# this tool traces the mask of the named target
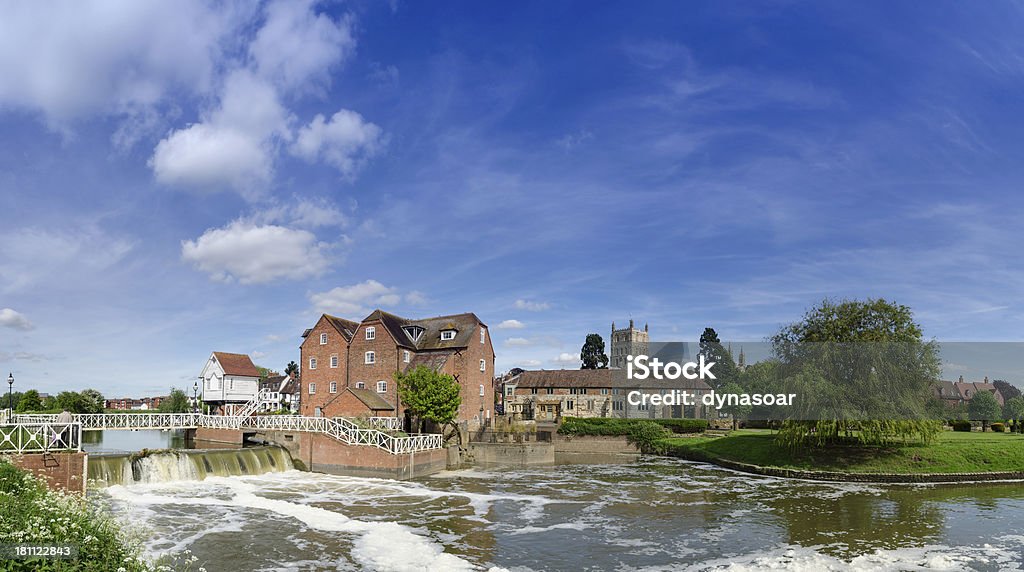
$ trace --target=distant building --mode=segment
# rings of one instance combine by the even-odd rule
[[[200,377],[202,388],[202,398],[214,414],[232,415],[257,396],[260,373],[248,355],[222,352],[213,352],[203,368]]]
[[[622,369],[626,368],[627,355],[644,355],[648,354],[649,340],[648,327],[645,323],[643,330],[635,329],[633,320],[630,318],[628,328],[617,329],[612,321],[609,355],[609,368]]]
[[[279,391],[283,407],[291,413],[298,413],[300,409],[300,400],[301,394],[298,380],[288,376],[286,380],[282,385]]]
[[[158,396],[156,397],[130,398],[124,398],[106,399],[104,402],[104,408],[112,410],[156,410],[168,396]]]
[[[266,400],[261,403],[259,411],[265,412],[280,411],[284,406],[281,401],[281,390],[286,383],[290,380],[290,376],[278,374],[272,371],[265,379],[259,381],[259,392],[267,396]]]
[[[396,372],[404,372],[421,365],[453,377],[460,384],[462,401],[456,419],[464,429],[474,429],[490,424],[494,407],[493,387],[494,351],[486,325],[472,312],[424,319],[407,319],[376,309],[359,323],[325,314],[302,336],[300,368],[302,414],[308,416],[392,416],[404,418],[406,413],[400,402],[394,377]]]
[[[982,382],[968,382],[960,375],[958,382],[938,381],[933,387],[933,392],[941,401],[952,408],[969,401],[980,392],[989,392],[993,394],[1001,408],[1005,404],[1003,396],[986,376]]]

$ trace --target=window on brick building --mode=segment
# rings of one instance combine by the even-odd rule
[[[486,371],[486,362],[483,358],[479,362],[480,371],[482,372]]]
[[[443,330],[441,333],[441,340],[453,340],[456,334],[456,330],[452,330]]]
[[[309,361],[309,369],[314,371],[317,367],[317,362],[316,358],[310,358]]]
[[[308,394],[313,396],[316,392],[316,384],[311,382],[308,386]]]
[[[377,382],[377,389],[376,389],[378,393],[386,393],[387,391],[387,381],[383,380]]]
[[[374,364],[375,362],[375,352],[373,351],[366,351],[364,357],[364,363],[367,364]]]
[[[331,381],[329,387],[329,391],[332,395],[333,394],[337,393],[337,382],[335,382]]]
[[[356,388],[361,389],[365,389],[366,386],[364,382],[357,382],[356,384]]]
[[[554,388],[546,388],[546,394],[551,395],[555,394],[554,393]]]
[[[330,358],[330,367],[332,368],[336,368],[338,367],[339,357],[336,355],[332,355]]]
[[[410,363],[411,359],[411,352],[408,350],[403,350],[403,361],[406,363]]]
[[[507,396],[511,396],[514,395],[514,387],[507,387],[506,390],[506,394]]]
[[[479,394],[480,396],[484,396],[485,394],[485,387],[482,383],[480,386],[479,384]]]
[[[535,395],[538,394],[538,388],[531,388],[531,394]]]
[[[481,328],[480,335],[480,343],[483,344],[485,343],[486,333],[485,329]]]
[[[320,336],[320,345],[326,345],[328,342],[328,337],[327,333],[322,333]]]
[[[370,326],[365,329],[365,339],[368,340],[374,340],[375,338],[375,327],[371,326]]]

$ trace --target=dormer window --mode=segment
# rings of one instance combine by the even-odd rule
[[[407,326],[403,327],[403,329],[412,341],[415,342],[421,337],[424,331],[423,327],[412,325],[414,326]]]
[[[441,330],[441,341],[455,340],[456,330],[452,329]]]
[[[375,327],[371,326],[368,326],[365,330],[365,339],[368,340],[374,340],[375,338]]]

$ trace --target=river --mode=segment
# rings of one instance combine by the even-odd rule
[[[893,486],[804,482],[746,475],[707,465],[662,458],[648,458],[623,465],[569,465],[524,469],[480,469],[451,471],[409,482],[334,476],[289,470],[255,475],[111,486],[90,492],[143,534],[149,554],[179,553],[188,548],[209,571],[262,570],[649,570],[1024,570],[1024,487],[1019,483],[949,486]]]

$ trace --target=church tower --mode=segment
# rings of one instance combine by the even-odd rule
[[[626,368],[626,358],[630,355],[647,355],[649,340],[648,327],[645,323],[643,330],[635,329],[634,321],[630,318],[628,328],[616,329],[614,322],[612,324],[609,358],[609,367],[621,369]]]

